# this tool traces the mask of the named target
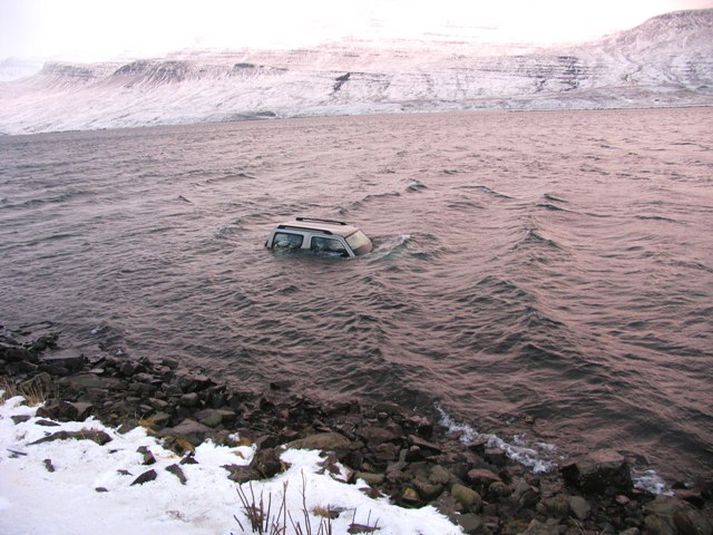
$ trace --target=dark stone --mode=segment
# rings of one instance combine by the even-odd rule
[[[21,423],[23,423],[31,419],[31,415],[12,415],[11,418],[14,424],[17,425]]]
[[[201,423],[212,428],[217,427],[222,424],[229,424],[235,421],[236,415],[233,411],[225,409],[203,409],[195,414],[194,417]]]
[[[148,482],[155,480],[157,477],[157,473],[152,469],[143,473],[136,478],[130,485],[141,485]]]
[[[483,528],[483,522],[482,518],[478,515],[471,513],[465,513],[467,514],[458,515],[457,521],[460,526],[466,534],[472,534],[481,533]]]
[[[501,478],[496,474],[490,470],[484,469],[471,469],[467,475],[469,480],[474,483],[482,485],[486,487],[491,483],[497,481],[501,481]]]
[[[60,426],[60,424],[59,423],[52,420],[42,419],[35,421],[35,425],[37,425],[49,427],[53,427]]]
[[[52,390],[53,382],[52,378],[47,372],[41,372],[32,378],[22,382],[18,386],[18,392],[23,395],[39,394],[44,397]]]
[[[104,493],[109,492],[107,491],[109,490],[104,487],[97,487],[96,486],[95,491],[99,493]]]
[[[46,366],[64,368],[70,373],[75,373],[83,369],[88,362],[88,359],[84,356],[82,352],[76,349],[66,349],[59,351],[53,352],[44,356],[41,360],[41,364]]]
[[[39,360],[37,354],[30,351],[24,348],[18,347],[7,347],[4,351],[4,360],[11,362],[27,361],[28,362],[37,363]]]
[[[161,364],[173,370],[177,369],[179,364],[178,361],[172,358],[165,357],[161,359]]]
[[[194,392],[190,392],[182,395],[179,401],[181,405],[186,407],[193,408],[198,406],[200,402],[200,398],[198,394]]]
[[[102,377],[91,374],[80,374],[63,378],[58,382],[76,391],[85,391],[89,389],[114,390],[121,388],[122,380],[112,377]]]
[[[55,472],[55,468],[52,463],[51,459],[45,459],[44,458],[43,463],[48,472],[53,473],[51,472]]]
[[[599,450],[586,457],[561,467],[561,472],[566,482],[586,493],[602,493],[605,489],[609,488],[628,493],[633,490],[633,483],[631,477],[630,468],[624,457],[614,450]]]
[[[158,434],[162,437],[167,437],[171,436],[177,438],[185,440],[194,446],[198,446],[205,438],[207,433],[211,432],[210,428],[194,420],[188,419],[184,419],[180,424],[174,427],[161,430]]]
[[[287,448],[304,449],[337,450],[350,449],[351,441],[339,433],[331,432],[310,435],[304,438],[296,440],[287,444]]]
[[[50,400],[37,410],[36,415],[39,417],[48,418],[61,421],[79,421],[83,420],[90,414],[93,409],[93,405],[85,402],[79,402],[73,403],[61,400]]]
[[[496,466],[501,467],[505,466],[508,461],[507,453],[503,449],[497,448],[486,448],[483,454],[484,459],[488,462]]]
[[[419,447],[422,452],[428,452],[427,456],[434,455],[442,452],[442,450],[440,446],[432,442],[426,440],[418,436],[414,435],[408,435],[409,442],[412,444]]]
[[[189,452],[181,459],[180,463],[181,465],[192,464],[199,464],[197,460],[196,460],[194,456],[194,452]]]
[[[51,333],[46,334],[39,337],[31,344],[29,349],[34,352],[41,352],[47,349],[52,349],[57,348],[57,341],[60,333],[51,332]]]
[[[182,485],[186,485],[187,479],[181,467],[177,464],[173,464],[166,467],[166,471],[170,472],[178,478]]]
[[[229,471],[228,479],[239,484],[245,483],[249,481],[261,479],[261,474],[256,469],[243,465],[236,465],[224,465],[223,468]]]
[[[374,426],[369,426],[361,430],[361,435],[368,444],[373,447],[384,442],[400,442],[402,437],[402,433],[384,427]]]
[[[156,460],[154,456],[149,449],[145,446],[141,446],[137,449],[137,453],[141,454],[143,458],[142,465],[150,465],[155,464]]]
[[[287,467],[280,459],[280,455],[278,451],[272,447],[268,449],[258,450],[254,455],[250,465],[250,467],[258,472],[262,478],[268,479],[284,471]]]
[[[102,446],[111,441],[111,437],[106,432],[92,429],[87,429],[74,432],[62,431],[57,432],[28,444],[33,445],[59,440],[75,439],[78,440],[91,440]]]

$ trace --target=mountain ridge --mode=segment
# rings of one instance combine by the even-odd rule
[[[510,49],[467,42],[394,42],[390,48],[377,48],[358,41],[335,43],[321,47],[286,50],[182,51],[160,58],[85,64],[48,62],[33,76],[0,83],[0,132],[12,134],[232,120],[249,118],[347,114],[490,109],[551,109],[713,105],[713,9],[672,12],[655,17],[631,29],[584,44],[546,48],[520,46]]]

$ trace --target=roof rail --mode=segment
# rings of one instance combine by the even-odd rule
[[[298,221],[310,221],[330,223],[337,224],[345,226],[348,224],[344,222],[336,220],[318,218],[310,217],[296,217],[297,222]]]
[[[283,230],[283,229],[292,230],[298,230],[302,231],[311,229],[307,228],[294,225],[284,224],[279,224],[276,228]],[[321,230],[319,231],[325,234],[332,235],[333,233],[329,230],[324,229],[326,230]]]

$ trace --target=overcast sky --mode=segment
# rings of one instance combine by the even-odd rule
[[[356,37],[374,40],[452,35],[487,42],[549,43],[590,40],[611,32],[632,27],[655,15],[676,10],[713,7],[712,0],[331,0],[0,0],[0,58],[44,58],[91,61],[131,56],[154,56],[185,48],[287,47],[312,45],[346,37]]]

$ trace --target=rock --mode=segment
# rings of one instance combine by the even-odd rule
[[[456,483],[451,488],[451,494],[456,501],[466,510],[476,512],[480,511],[482,504],[482,499],[479,493],[472,489],[461,484]]]
[[[77,349],[65,349],[48,354],[43,357],[40,362],[42,367],[49,367],[49,369],[63,368],[70,373],[75,373],[83,369],[88,362],[88,359],[84,356],[82,352]]]
[[[35,421],[35,425],[37,425],[49,427],[53,427],[60,426],[60,424],[54,421],[46,419],[40,419]]]
[[[4,347],[4,353],[3,357],[5,361],[12,362],[17,362],[24,361],[33,363],[37,363],[39,359],[36,353],[30,351],[24,348],[18,347]]]
[[[249,481],[257,480],[261,478],[260,473],[249,466],[232,464],[230,465],[224,465],[221,467],[229,471],[228,479],[239,484],[245,483]]]
[[[579,496],[569,496],[568,501],[569,507],[573,514],[580,520],[584,520],[590,516],[591,510],[591,505],[583,498]]]
[[[173,370],[177,369],[179,364],[177,360],[173,359],[174,358],[163,357],[160,362],[161,362],[161,365],[165,366]]]
[[[57,341],[60,333],[51,332],[37,338],[30,346],[30,350],[34,352],[41,352],[47,349],[52,349],[57,347]]]
[[[43,463],[48,472],[52,473],[55,472],[55,467],[54,467],[52,462],[51,459],[45,459],[44,458]]]
[[[640,531],[637,527],[632,527],[620,532],[619,535],[640,535]]]
[[[12,417],[11,415],[11,419],[15,425],[19,425],[17,424],[23,423],[31,419],[31,415],[13,415]]]
[[[137,453],[141,454],[143,458],[142,465],[150,465],[155,464],[156,460],[154,456],[149,449],[145,446],[141,446],[137,449]]]
[[[558,523],[555,519],[550,519],[546,522],[541,522],[536,519],[533,519],[528,526],[526,530],[522,532],[525,535],[559,535],[560,533]]]
[[[369,426],[361,429],[361,435],[370,446],[374,447],[385,442],[400,442],[402,436],[399,432],[379,426]]]
[[[486,487],[493,482],[497,481],[501,481],[500,477],[496,474],[490,470],[484,469],[473,469],[468,471],[467,475],[469,480],[474,483]]]
[[[173,464],[166,467],[166,471],[170,472],[178,478],[182,485],[186,485],[187,479],[183,471],[178,464]]]
[[[92,429],[86,429],[75,432],[63,431],[57,432],[30,443],[29,445],[34,445],[59,440],[66,440],[70,439],[83,440],[91,440],[102,446],[111,441],[111,437],[106,432]]]
[[[203,409],[194,415],[199,422],[209,427],[213,428],[225,423],[228,424],[235,421],[236,415],[232,410],[222,409]]]
[[[570,509],[568,497],[562,494],[558,494],[558,495],[548,498],[542,500],[542,505],[545,511],[548,516],[560,519],[564,519],[569,515]]]
[[[340,434],[335,432],[326,432],[311,435],[304,438],[296,440],[287,444],[287,448],[304,449],[335,450],[350,449],[351,442],[347,438]]]
[[[443,486],[439,484],[432,484],[419,478],[415,478],[412,482],[413,487],[416,489],[420,497],[421,497],[425,500],[430,501],[436,499],[443,491]]]
[[[400,501],[403,505],[410,506],[421,506],[423,503],[417,491],[413,488],[409,486],[402,489],[400,496]]]
[[[205,438],[206,434],[210,432],[210,428],[192,419],[185,419],[175,427],[162,429],[158,434],[162,437],[167,437],[171,436],[176,438],[185,440],[194,447],[202,443]]]
[[[157,477],[157,473],[152,469],[143,473],[136,478],[131,484],[131,486],[136,485],[141,485],[148,482],[155,480]]]
[[[75,391],[86,391],[90,389],[97,389],[106,391],[111,390],[116,390],[120,388],[122,384],[122,380],[112,377],[102,377],[91,374],[80,374],[62,378],[58,381],[61,385],[65,385]]]
[[[659,495],[643,508],[646,515],[644,522],[646,530],[650,533],[664,535],[672,534],[711,535],[713,528],[710,521],[704,517],[702,513],[686,502],[678,498]]]
[[[171,419],[170,415],[164,412],[157,412],[146,419],[150,428],[155,429],[161,429],[168,425]]]
[[[497,498],[506,497],[512,494],[512,489],[502,481],[495,481],[488,486],[488,495]]]
[[[508,461],[507,453],[503,449],[499,448],[486,448],[483,454],[484,458],[487,462],[496,466],[501,467],[506,465]]]
[[[200,399],[199,395],[195,392],[192,392],[184,394],[180,397],[179,403],[183,406],[191,408],[197,407],[200,403]]]
[[[453,475],[446,469],[440,465],[434,465],[431,469],[429,475],[429,481],[434,484],[438,484],[445,485],[451,482]]]
[[[364,480],[368,485],[372,486],[376,486],[380,485],[384,482],[385,478],[384,474],[365,472],[358,471],[354,473],[354,478]]]
[[[631,477],[630,468],[624,457],[614,450],[599,450],[586,457],[561,467],[561,472],[567,483],[587,493],[600,493],[609,488],[628,493],[633,490],[633,483]]]
[[[425,455],[429,457],[443,452],[440,446],[432,442],[426,440],[416,435],[409,435],[408,438],[410,443],[414,445],[419,447],[422,452],[425,452]]]
[[[472,534],[481,533],[483,528],[483,522],[482,518],[478,515],[471,513],[465,513],[467,514],[458,515],[457,521],[460,526],[466,534]]]
[[[287,466],[280,459],[279,452],[273,448],[259,450],[255,453],[251,462],[250,467],[257,471],[262,478],[268,479],[285,470]]]

